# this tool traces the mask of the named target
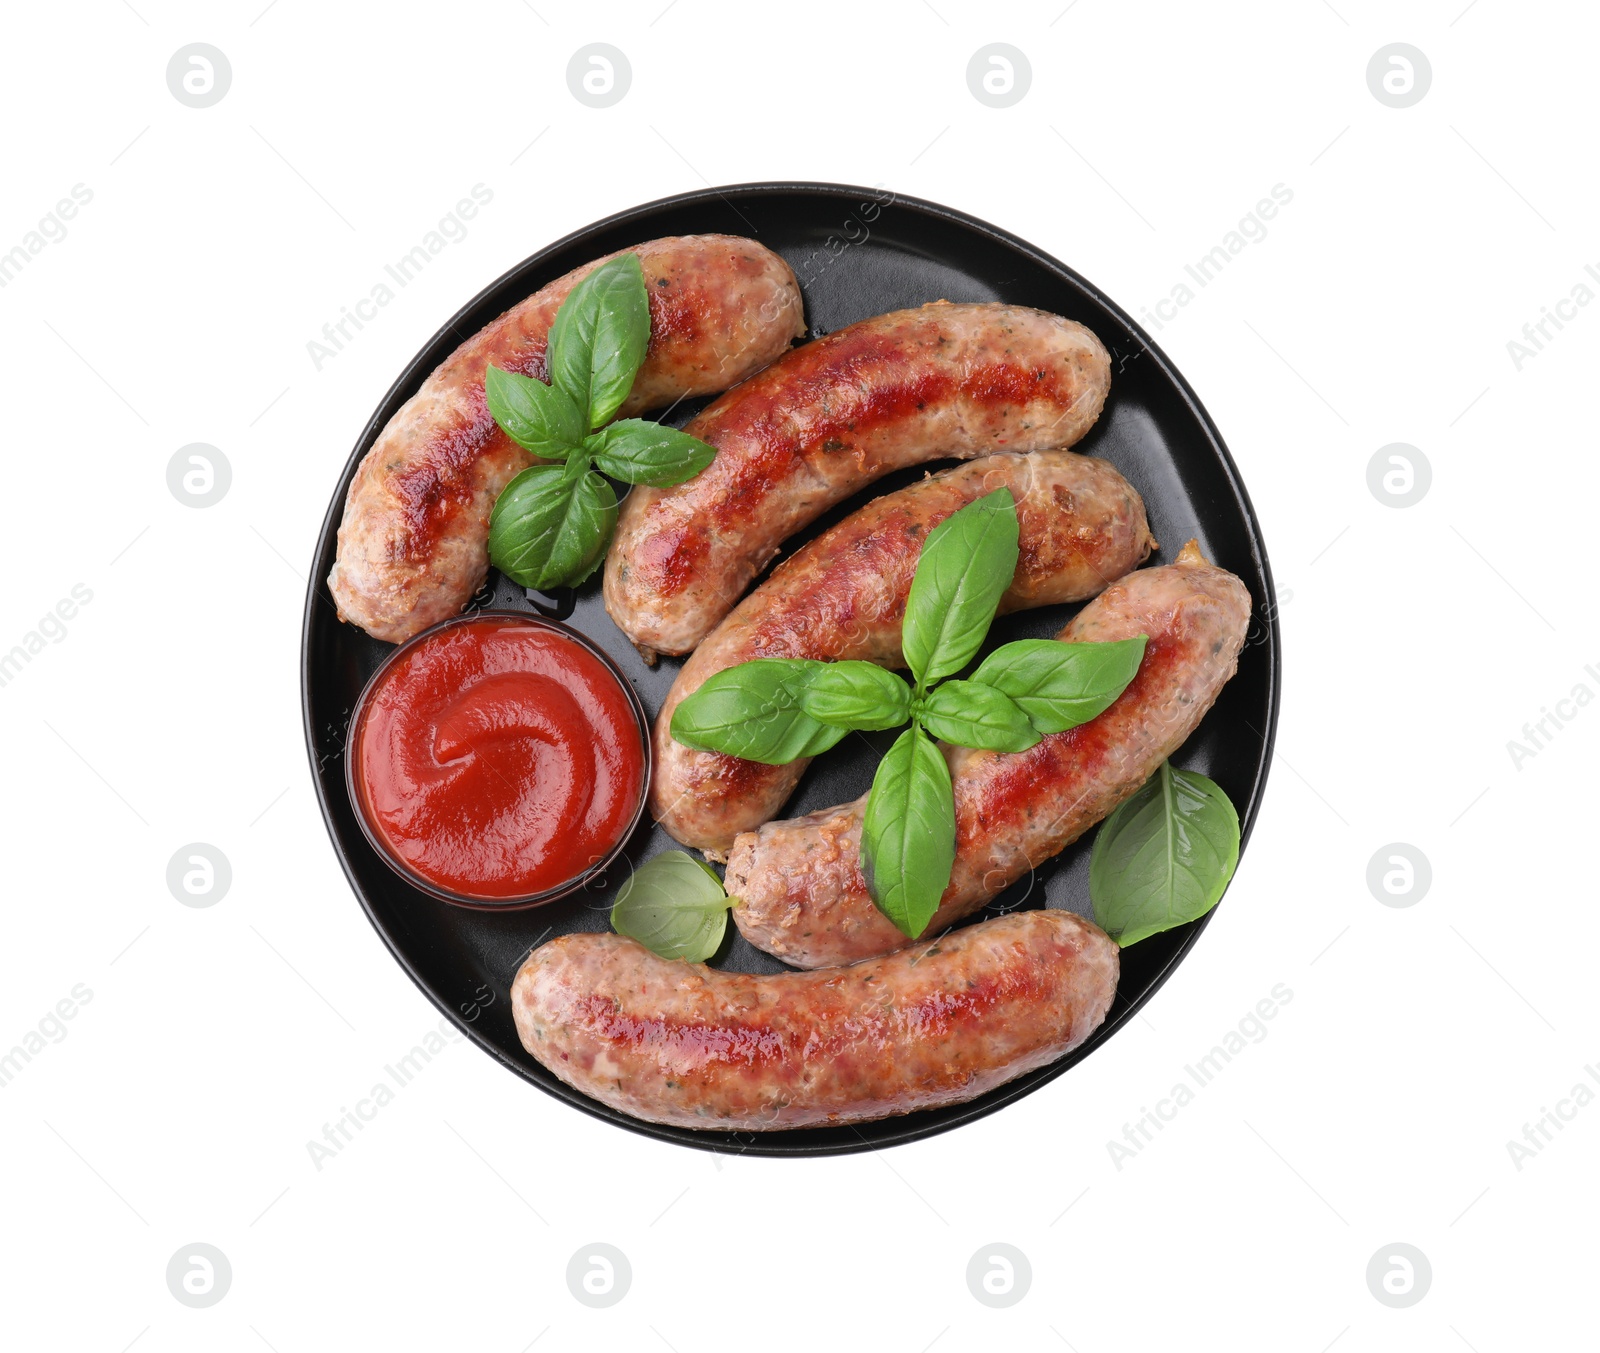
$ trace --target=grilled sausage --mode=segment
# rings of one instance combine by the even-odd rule
[[[610,933],[564,935],[534,950],[511,988],[513,1016],[522,1044],[544,1067],[585,1094],[638,1119],[687,1128],[757,1131],[857,1123],[972,1099],[1079,1046],[1102,1023],[1115,995],[1120,960],[1116,945],[1094,925],[1069,912],[1040,910],[1000,918],[890,956],[831,971],[754,976],[658,958],[634,941]]]
[[[1153,546],[1141,497],[1108,463],[1065,450],[1031,454],[1003,453],[971,462],[874,500],[786,560],[721,623],[685,664],[660,710],[655,727],[651,812],[675,838],[720,860],[738,835],[774,818],[798,782],[808,760],[773,766],[687,748],[670,737],[670,722],[677,705],[719,671],[754,658],[860,659],[902,668],[901,629],[908,592],[927,532],[955,511],[996,488],[1009,488],[1018,504],[1020,558],[1013,583],[999,605],[1002,612],[1090,598],[1144,561]]]
[[[1059,852],[1135,792],[1188,737],[1233,674],[1250,619],[1250,596],[1237,576],[1207,563],[1191,540],[1173,565],[1135,572],[1089,603],[1058,637],[1068,642],[1118,640],[1145,634],[1149,640],[1139,671],[1115,703],[1096,718],[1014,755],[944,747],[953,779],[956,819],[956,856],[951,881],[925,934],[934,935],[982,906],[1033,867]],[[732,910],[739,930],[750,943],[796,966],[814,968],[853,962],[913,943],[874,907],[858,867],[864,798],[849,804],[738,836],[727,867],[726,888],[742,902]]]
[[[569,273],[515,306],[460,346],[393,417],[361,464],[350,487],[328,586],[342,617],[380,640],[399,642],[459,611],[486,577],[488,518],[501,489],[534,459],[501,432],[486,408],[483,377],[488,364],[545,380],[547,334],[563,299],[604,257]],[[726,390],[776,358],[803,331],[802,302],[794,274],[783,260],[756,242],[729,235],[661,238],[629,249],[640,259],[650,298],[651,332],[648,353],[619,415],[624,418],[687,396]]]
[[[1072,446],[1097,420],[1109,388],[1109,356],[1100,341],[1084,326],[1042,311],[1012,305],[938,303],[863,320],[802,347],[708,407],[684,429],[719,448],[715,461],[693,480],[669,489],[635,488],[624,501],[605,572],[604,593],[608,612],[646,657],[689,652],[720,622],[783,541],[834,505],[892,470],[944,457],[966,459],[1003,450],[1028,451]]]

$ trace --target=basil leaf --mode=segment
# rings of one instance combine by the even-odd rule
[[[756,659],[716,673],[675,708],[669,728],[675,740],[693,749],[721,753],[774,766],[826,751],[845,736],[849,729],[824,725],[802,710],[804,690],[814,670],[827,664],[795,659]]]
[[[488,546],[491,563],[519,585],[542,590],[581,583],[600,565],[617,519],[617,501],[609,482],[591,472],[573,476],[568,465],[541,465],[522,471],[502,491],[491,512]]]
[[[1004,645],[989,655],[973,675],[972,682],[988,685],[1010,697],[1026,713],[1040,734],[1055,734],[1095,718],[1115,701],[1137,673],[1148,640],[1141,635],[1129,639],[1105,642],[1064,643],[1056,640],[1023,640]]]
[[[725,932],[729,907],[733,905],[714,871],[682,851],[672,850],[656,856],[644,863],[621,885],[611,912],[610,922],[616,933],[632,938],[662,958],[704,962],[717,951]]]
[[[709,465],[717,452],[714,447],[675,428],[643,419],[628,419],[614,423],[588,438],[585,446],[597,469],[613,478],[629,483],[661,487],[679,484],[693,477]]]
[[[938,686],[925,701],[920,712],[920,721],[931,735],[959,746],[1011,753],[1024,751],[1036,744],[1041,736],[1023,709],[999,690],[973,681],[950,680]]]
[[[948,766],[934,742],[915,724],[901,734],[877,768],[865,811],[861,840],[861,868],[871,896],[878,909],[911,939],[920,936],[938,909],[943,892],[949,884],[955,853],[955,821],[952,785]]]
[[[563,391],[530,377],[502,370],[491,365],[485,371],[485,388],[487,407],[497,423],[511,439],[532,453],[546,460],[564,460],[572,446],[581,441],[585,432],[578,409]]]
[[[1241,832],[1236,810],[1222,789],[1205,776],[1173,769],[1164,761],[1156,774],[1104,821],[1091,852],[1089,884],[1096,923],[1123,946],[1194,920],[1209,911],[1221,897],[1237,865]]]
[[[1018,562],[1018,523],[1011,491],[1001,488],[965,506],[934,528],[925,542],[909,592],[902,633],[904,654],[921,690],[964,667],[980,646],[1003,594],[1011,584]]]
[[[585,421],[580,435],[609,422],[628,395],[648,347],[650,324],[648,297],[638,256],[626,253],[598,267],[577,284],[563,302],[550,329],[547,360],[552,385],[564,391]]]
[[[910,716],[910,691],[902,678],[876,665],[861,661],[846,660],[824,664],[812,674],[801,698],[801,706],[807,714],[824,724],[851,730],[880,730],[893,728],[905,723]]]

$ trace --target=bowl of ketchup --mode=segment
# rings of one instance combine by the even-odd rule
[[[400,646],[370,679],[352,714],[346,768],[348,790],[363,830],[378,854],[407,882],[438,899],[475,908],[524,908],[569,894],[605,869],[622,849],[644,813],[651,758],[648,714],[634,688],[607,655],[585,636],[557,622],[519,612],[485,611],[444,621]]]

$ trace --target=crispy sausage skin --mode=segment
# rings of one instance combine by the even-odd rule
[[[612,618],[646,656],[688,653],[719,623],[786,538],[834,505],[892,470],[942,457],[965,459],[1005,450],[1024,452],[1072,446],[1097,420],[1109,390],[1110,358],[1097,337],[1082,325],[1042,311],[1000,303],[954,304],[942,302],[861,321],[805,345],[709,406],[684,429],[719,448],[713,464],[688,483],[667,489],[635,488],[624,501],[605,571],[604,598]]]
[[[658,958],[634,941],[610,933],[565,935],[534,950],[511,988],[513,1017],[524,1048],[559,1078],[596,1100],[645,1121],[697,1129],[757,1131],[857,1123],[972,1099],[1077,1047],[1101,1024],[1114,998],[1120,963],[1117,946],[1096,926],[1069,912],[1041,910],[996,919],[899,953],[833,971],[755,976]]]
[[[1192,540],[1171,566],[1136,571],[1089,603],[1059,636],[1066,642],[1115,640],[1146,634],[1150,639],[1138,673],[1116,702],[1098,717],[1076,728],[1046,737],[1027,752],[1008,754],[943,747],[954,784],[957,842],[952,879],[925,934],[932,936],[979,908],[1033,867],[1062,850],[1131,795],[1190,735],[1234,671],[1250,619],[1251,597],[1238,577],[1205,561]],[[742,901],[732,912],[742,934],[750,943],[798,967],[815,968],[851,963],[913,944],[873,906],[858,866],[865,799],[738,836],[727,868],[726,889]]]
[[[341,616],[380,640],[400,642],[461,610],[487,574],[488,519],[499,492],[533,459],[501,432],[486,409],[483,374],[489,364],[545,380],[547,335],[561,303],[579,281],[613,254],[576,269],[512,308],[459,347],[392,418],[360,466],[349,490],[329,587]],[[650,298],[651,332],[648,352],[619,418],[733,386],[780,355],[803,330],[802,301],[796,280],[786,262],[760,244],[736,236],[706,235],[662,238],[625,250],[639,256]]]
[[[1016,576],[1000,605],[1001,612],[1087,599],[1146,560],[1153,546],[1141,497],[1109,463],[1067,451],[1045,451],[1032,454],[1004,453],[969,462],[871,502],[786,560],[703,641],[682,669],[657,716],[650,811],[675,838],[720,860],[738,835],[772,819],[792,792],[809,761],[773,766],[687,748],[670,737],[670,722],[677,705],[717,672],[754,658],[858,659],[902,668],[901,629],[909,589],[927,532],[958,509],[997,488],[1009,488],[1018,505],[1020,554]]]

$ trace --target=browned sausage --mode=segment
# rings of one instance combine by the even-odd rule
[[[483,375],[488,364],[545,380],[546,334],[571,288],[606,258],[574,270],[526,299],[462,344],[391,419],[360,466],[349,490],[329,587],[341,616],[379,639],[396,643],[460,611],[487,573],[488,519],[500,490],[533,459],[500,430],[486,409]],[[619,416],[630,416],[690,396],[725,390],[775,359],[803,330],[802,302],[793,273],[782,259],[754,241],[727,235],[668,237],[626,249],[639,257],[650,297],[651,333],[648,353]]]
[[[668,489],[636,488],[625,499],[605,572],[605,603],[614,620],[646,656],[688,653],[719,623],[784,540],[836,504],[892,470],[938,458],[966,459],[1003,450],[1028,451],[1072,446],[1094,425],[1109,389],[1109,357],[1100,341],[1082,325],[1039,310],[1006,304],[935,304],[864,320],[800,348],[706,409],[684,429],[719,448],[713,464],[688,483]]]
[[[1059,852],[1135,792],[1189,736],[1232,674],[1250,621],[1251,598],[1239,578],[1206,562],[1192,540],[1173,565],[1135,572],[1089,603],[1059,636],[1067,642],[1119,640],[1145,634],[1150,638],[1138,673],[1116,702],[1096,718],[1014,755],[945,747],[954,785],[957,843],[952,879],[925,934],[932,935],[979,908],[1032,868]],[[913,943],[874,907],[858,866],[863,800],[787,822],[774,822],[736,839],[727,871],[727,890],[742,900],[732,911],[739,930],[753,945],[798,966],[811,968],[850,963]]]
[[[1009,488],[1018,505],[1020,558],[1013,583],[999,605],[1002,612],[1086,599],[1142,563],[1153,546],[1141,496],[1108,463],[1066,451],[987,456],[874,500],[789,558],[702,642],[684,666],[659,712],[655,727],[651,812],[676,839],[722,859],[737,835],[774,818],[798,782],[808,760],[773,766],[687,748],[670,737],[670,722],[676,706],[715,673],[754,658],[860,659],[903,668],[900,636],[907,596],[927,532],[955,511],[996,488]]]
[[[1067,911],[1031,911],[997,919],[894,955],[826,972],[754,976],[661,958],[617,934],[563,935],[534,950],[512,985],[512,1011],[523,1047],[556,1076],[595,1099],[645,1121],[689,1128],[754,1131],[857,1123],[970,1100],[1079,1046],[1102,1022],[1113,1001],[1119,969],[1118,947],[1096,926]]]

